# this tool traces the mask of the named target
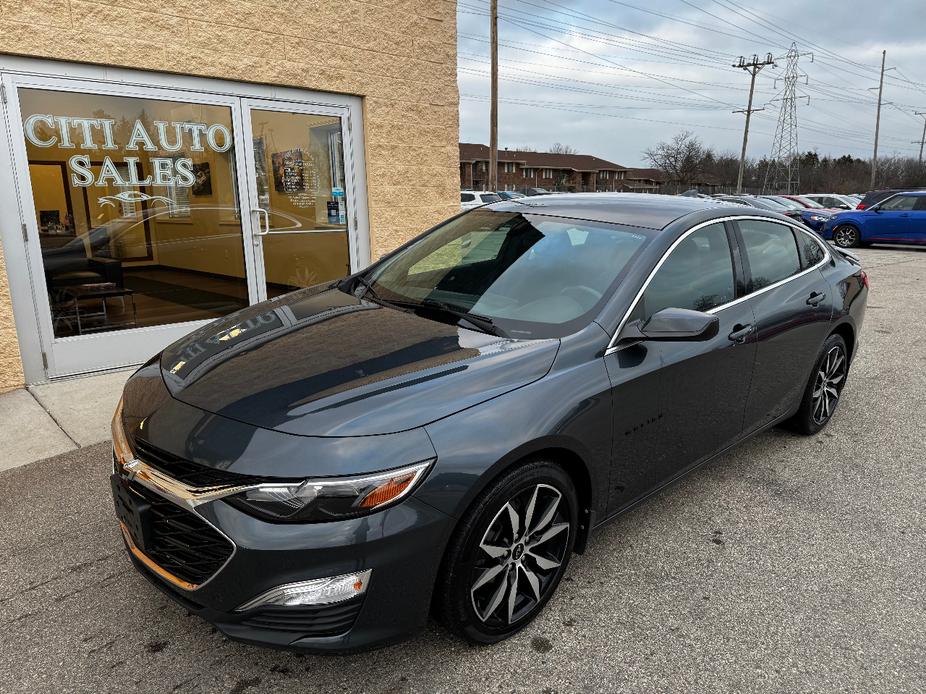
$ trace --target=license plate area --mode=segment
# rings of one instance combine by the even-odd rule
[[[129,489],[127,484],[117,475],[111,475],[111,482],[116,516],[126,528],[133,542],[142,552],[146,552],[146,546],[151,535],[151,505]]]

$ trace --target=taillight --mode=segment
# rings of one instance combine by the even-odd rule
[[[869,278],[867,274],[863,269],[861,272],[860,270],[860,275],[862,282],[867,290],[870,288],[870,283]]]
[[[862,210],[866,209],[866,205],[864,203],[860,202],[855,209]]]

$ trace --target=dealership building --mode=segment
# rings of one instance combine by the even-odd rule
[[[0,39],[0,391],[46,380],[142,363],[164,346],[208,321],[264,299],[351,273],[459,209],[455,4],[450,2],[359,0],[324,3],[233,2],[165,3],[26,0],[1,4]]]

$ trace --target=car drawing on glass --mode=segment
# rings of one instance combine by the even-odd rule
[[[495,643],[526,627],[554,595],[572,556],[586,551],[590,534],[640,501],[756,433],[780,423],[809,436],[824,428],[837,410],[861,334],[869,281],[855,256],[827,245],[802,224],[775,213],[696,198],[629,194],[558,194],[500,202],[455,216],[350,277],[273,298],[205,325],[155,356],[129,379],[113,421],[113,494],[119,528],[132,563],[157,588],[234,639],[275,647],[343,652],[392,643],[420,630],[432,614],[452,632],[473,643]]]

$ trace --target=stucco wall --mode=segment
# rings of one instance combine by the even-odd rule
[[[455,3],[444,0],[255,0],[251,1],[183,0],[96,2],[81,0],[0,0],[0,52],[22,55],[274,84],[363,96],[371,245],[374,259],[459,209],[458,130]],[[23,382],[4,272],[0,284],[0,387]]]
[[[9,291],[8,282],[3,254],[2,245],[0,245],[0,394],[23,384],[23,374]]]

